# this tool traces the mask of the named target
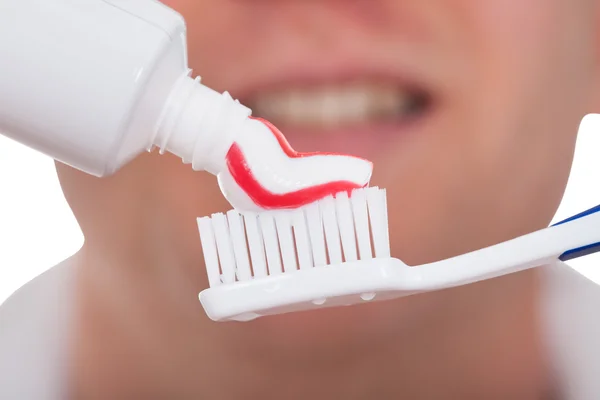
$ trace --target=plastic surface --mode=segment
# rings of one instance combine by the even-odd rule
[[[390,256],[385,209],[385,192],[372,188],[353,192],[351,197],[352,217],[344,210],[345,196],[324,201],[299,210],[285,212],[242,215],[232,211],[228,215],[199,218],[199,227],[211,287],[199,293],[199,298],[208,316],[215,321],[232,320],[247,321],[261,316],[396,298],[423,292],[463,285],[553,263],[563,254],[600,242],[600,211],[593,209],[563,223],[489,247],[441,261],[412,267]],[[258,265],[260,273],[252,277],[248,265],[236,262],[246,257],[246,241],[240,232],[240,224],[228,222],[242,218],[245,223],[252,267]],[[355,239],[359,249],[370,247],[369,237],[373,237],[374,259],[367,251],[359,252],[356,261],[340,262],[340,254],[346,259],[353,257],[353,246],[348,244]],[[289,255],[311,254],[311,263],[306,267],[293,268],[295,258]],[[324,248],[326,243],[329,260],[334,260],[333,265],[324,265]],[[309,226],[308,230],[296,229],[295,221],[285,226],[286,220],[299,221],[300,226]],[[290,244],[289,229],[294,231],[295,241]],[[299,232],[308,232],[309,239],[302,237]],[[265,263],[269,266],[268,275],[264,273]],[[266,253],[266,262],[262,257],[263,245]],[[219,265],[225,276],[219,277]],[[285,268],[286,259],[293,267]],[[303,213],[302,218],[297,218],[299,212]],[[283,260],[283,270],[278,260]],[[270,220],[283,221],[278,224]],[[368,213],[368,223],[364,222]]]
[[[594,253],[600,251],[600,241],[588,244],[584,246],[578,248],[574,248],[569,250],[562,254],[559,258],[562,261],[566,261]],[[574,220],[586,217],[586,216],[600,212],[600,205],[599,205],[566,219],[555,224],[553,226],[561,225]]]
[[[153,144],[161,149],[161,152],[168,151],[182,158],[185,163],[191,163],[194,170],[205,170],[215,175],[226,170],[226,155],[238,135],[247,135],[245,128],[252,110],[235,101],[227,92],[221,94],[201,84],[199,78],[193,79],[186,74],[177,81],[164,107],[154,139]]]
[[[365,186],[369,181],[373,167],[369,161],[350,156],[325,154],[296,154],[281,134],[267,122],[248,118],[252,111],[235,100],[226,92],[221,94],[201,84],[199,78],[193,79],[187,63],[186,31],[183,17],[155,0],[0,0],[0,53],[4,61],[0,75],[0,132],[63,163],[98,177],[111,175],[138,155],[156,147],[179,156],[195,170],[205,170],[218,176],[221,189],[234,208],[251,210],[297,207],[336,192]]]
[[[2,59],[0,78],[0,133],[76,168],[97,176],[110,175],[139,154],[154,147],[156,143],[202,167],[200,160],[207,152],[195,147],[201,134],[215,146],[226,147],[229,138],[222,134],[230,120],[206,118],[199,121],[194,119],[204,110],[222,113],[220,118],[235,115],[249,115],[250,111],[232,100],[194,82],[188,75],[185,22],[179,14],[157,1],[151,0],[0,0],[0,52]],[[214,137],[223,138],[224,143],[214,142]],[[186,105],[186,101],[193,103],[195,108]],[[203,130],[207,126],[213,130]]]
[[[151,132],[151,120],[145,124],[140,120],[132,120],[133,109],[144,94],[147,84],[160,61],[171,45],[171,39],[161,27],[102,0],[73,1],[67,0],[0,0],[0,53],[3,59],[0,77],[0,132],[14,139],[70,165],[77,167],[95,175],[104,175],[122,161],[112,159],[116,151],[124,160],[134,155],[117,148],[130,127],[137,124],[137,130]],[[185,68],[181,52],[178,66],[173,66],[171,73],[164,73],[164,81],[178,79],[178,70]],[[143,137],[130,139],[127,145],[143,150],[146,144]],[[168,9],[153,2],[143,1],[157,13],[170,13]],[[181,19],[173,19],[171,23],[182,33],[184,28]],[[172,82],[165,84],[166,95]],[[160,106],[154,113],[160,113]]]

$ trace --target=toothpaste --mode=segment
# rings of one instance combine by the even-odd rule
[[[236,210],[255,211],[279,209],[293,209],[341,192],[347,192],[368,186],[372,174],[373,164],[365,159],[348,155],[318,152],[310,153],[302,153],[294,151],[281,132],[268,121],[258,118],[250,118],[246,120],[242,135],[238,135],[226,155],[226,167],[217,175],[220,188],[225,197]]]

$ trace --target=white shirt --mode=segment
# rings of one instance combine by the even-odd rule
[[[22,287],[0,306],[0,399],[29,400],[66,400],[66,380],[69,334],[69,329],[72,307],[75,303],[75,294],[73,282],[74,269],[69,259],[37,277]]]
[[[73,285],[73,265],[67,260],[22,287],[0,307],[0,399],[37,400],[61,400],[66,398],[66,366],[68,351],[68,330],[72,308],[75,303]],[[543,268],[543,288],[541,302],[546,344],[565,400],[595,400],[600,398],[600,309],[600,286],[561,262]]]

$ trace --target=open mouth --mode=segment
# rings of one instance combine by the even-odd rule
[[[262,117],[285,129],[317,130],[316,131],[355,129],[359,127],[367,127],[395,125],[404,123],[421,116],[431,108],[432,98],[425,90],[383,81],[368,80],[355,81],[334,84],[328,83],[322,84],[290,86],[271,89],[257,92],[242,102],[252,109],[255,116]]]

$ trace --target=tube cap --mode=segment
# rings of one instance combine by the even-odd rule
[[[166,106],[153,144],[159,147],[161,153],[167,151],[181,157],[184,163],[192,164],[193,170],[205,170],[217,176],[226,166],[225,157],[244,121],[251,115],[252,111],[232,98],[228,92],[220,93],[201,84],[199,77],[195,79],[191,78],[189,72],[177,82]]]

